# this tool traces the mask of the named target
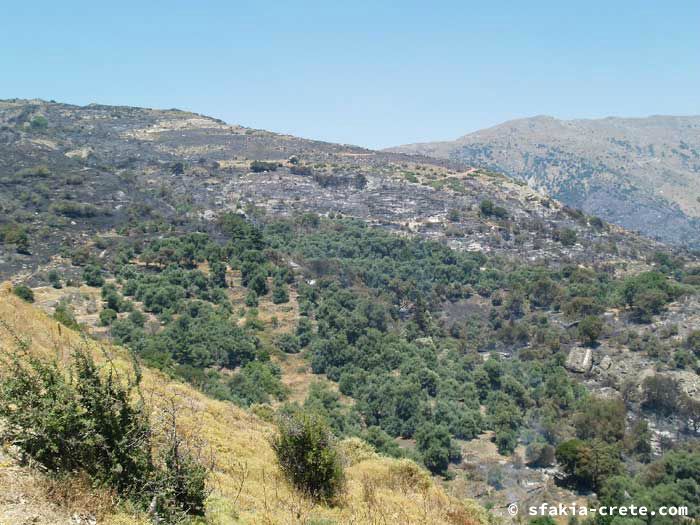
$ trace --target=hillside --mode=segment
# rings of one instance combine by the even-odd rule
[[[500,175],[443,161],[374,151],[302,139],[228,124],[211,118],[181,111],[93,105],[84,107],[41,101],[13,100],[0,103],[0,276],[31,275],[39,266],[46,267],[56,254],[69,252],[101,235],[110,237],[138,222],[160,229],[165,223],[181,229],[206,229],[222,210],[237,210],[253,215],[290,216],[306,212],[354,217],[399,233],[447,239],[454,248],[497,253],[533,260],[565,257],[587,261],[634,257],[654,249],[655,244],[595,220],[580,213]],[[578,231],[576,242],[565,247],[558,241],[563,230]],[[483,213],[479,205],[486,200],[504,213]]]
[[[493,519],[507,519],[507,505],[600,500],[622,483],[634,501],[646,501],[658,484],[681,482],[682,488],[662,490],[654,503],[677,493],[694,505],[682,471],[669,480],[650,475],[695,447],[700,427],[700,264],[694,252],[656,242],[560,202],[496,171],[459,162],[317,142],[243,127],[182,111],[93,105],[82,107],[42,101],[13,100],[0,102],[0,276],[12,283],[12,296],[5,295],[7,316],[16,316],[17,335],[34,334],[25,300],[51,316],[56,326],[39,325],[31,340],[53,341],[57,331],[80,330],[90,347],[125,348],[144,367],[156,417],[170,391],[187,392],[188,406],[204,407],[208,420],[188,420],[186,427],[200,431],[233,466],[209,477],[235,487],[239,456],[264,471],[240,498],[220,487],[210,509],[251,498],[238,512],[252,523],[262,522],[260,504],[275,524],[295,507],[297,523],[329,524],[419,520],[433,514],[446,522],[471,523],[477,514],[419,499],[404,518],[391,487],[413,498],[417,490],[401,488],[390,466],[400,464],[415,476],[460,502],[477,500]],[[356,452],[374,450],[369,461],[347,466],[351,504],[306,511],[307,501],[293,497],[269,474],[273,458],[266,439],[289,414],[321,420],[323,439]],[[242,429],[240,450],[225,443],[234,425]],[[373,495],[386,489],[386,499],[376,504]],[[12,415],[12,397],[0,409]],[[384,481],[365,476],[364,465]],[[272,505],[266,479],[279,502]]]
[[[466,135],[453,141],[408,145],[391,149],[397,152],[426,155],[484,167],[526,182],[529,186],[543,191],[566,204],[631,230],[682,246],[700,247],[700,125],[700,117],[653,116],[648,118],[609,118],[593,120],[560,120],[550,117],[540,116],[511,121]]]
[[[345,523],[372,524],[390,519],[406,525],[427,523],[465,525],[486,523],[485,511],[474,504],[451,498],[411,461],[382,458],[364,448],[355,448],[352,441],[347,442],[348,494],[340,507],[332,508],[317,505],[293,492],[280,477],[268,439],[274,429],[270,423],[229,403],[214,400],[186,385],[168,378],[160,372],[143,368],[143,390],[153,420],[158,421],[173,404],[178,407],[181,432],[212,453],[215,465],[209,483],[213,491],[207,503],[207,524],[270,524]],[[110,496],[76,482],[74,487],[60,490],[38,471],[17,464],[11,451],[4,450],[0,470],[0,523],[8,525],[27,523],[54,525],[61,523],[90,523],[90,519],[99,519],[99,523],[127,525],[149,523],[145,515],[132,515],[110,503]],[[43,313],[9,294],[8,287],[4,285],[0,294],[0,345],[4,355],[16,347],[15,335],[30,341],[29,353],[47,359],[67,359],[74,347],[86,344],[105,367],[105,354],[123,374],[129,370],[129,359],[124,349],[84,340],[75,332],[59,325]]]

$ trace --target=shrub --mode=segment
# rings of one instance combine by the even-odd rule
[[[341,493],[345,484],[345,477],[340,458],[335,446],[334,439],[326,422],[318,416],[299,410],[281,417],[278,423],[278,430],[271,443],[281,469],[287,480],[296,488],[313,499],[330,503],[334,502]]]
[[[105,308],[101,310],[99,316],[100,324],[103,326],[111,325],[113,321],[117,319],[117,312],[110,308]]]
[[[570,247],[576,244],[577,240],[577,235],[576,231],[570,228],[565,228],[558,232],[558,239],[562,245]]]
[[[30,122],[30,127],[34,130],[44,130],[48,128],[48,120],[42,115],[36,115]]]
[[[277,343],[280,349],[281,350],[286,353],[298,353],[300,350],[300,344],[299,337],[288,333],[284,333],[279,336],[277,340]]]
[[[30,303],[34,303],[34,294],[32,289],[25,285],[17,285],[12,288],[12,292],[18,297],[26,302]]]
[[[57,305],[53,316],[58,322],[71,329],[80,330],[80,327],[69,305],[66,302],[62,301]]]
[[[245,298],[245,305],[250,308],[254,308],[258,306],[258,297],[257,293],[253,290],[250,290],[247,294]]]
[[[700,357],[700,330],[695,330],[689,333],[685,341],[685,347],[695,353],[696,356]]]
[[[266,277],[264,273],[258,272],[252,277],[247,285],[249,289],[255,292],[258,297],[266,295],[269,291]]]
[[[502,207],[494,205],[493,201],[489,200],[483,200],[480,204],[480,211],[483,216],[494,216],[498,218],[507,218],[508,214],[506,209]]]
[[[55,203],[50,206],[49,211],[56,214],[66,216],[72,218],[90,218],[95,217],[101,214],[105,214],[105,211],[90,203],[81,203],[63,200]]]
[[[7,372],[0,383],[0,416],[8,423],[3,428],[4,439],[20,447],[24,452],[49,470],[60,475],[83,471],[95,482],[113,487],[117,492],[144,507],[155,502],[154,510],[159,519],[169,523],[182,514],[202,514],[207,493],[204,484],[208,469],[188,452],[173,429],[166,437],[166,451],[163,457],[154,459],[150,425],[143,406],[132,401],[137,385],[122,386],[111,367],[103,374],[87,351],[77,348],[72,355],[69,373],[64,373],[55,362],[44,362],[32,356],[10,354],[4,364]]]
[[[84,269],[83,274],[83,279],[88,286],[101,287],[105,282],[103,277],[101,273],[101,269],[95,265],[89,265]]]
[[[552,445],[544,443],[531,443],[526,450],[526,456],[527,464],[532,467],[550,467],[554,464],[555,458],[555,449]]]
[[[15,244],[17,252],[23,254],[29,254],[29,236],[25,228],[13,223],[0,226],[0,243]]]
[[[62,288],[62,285],[60,277],[57,271],[56,270],[53,270],[49,271],[47,276],[50,283],[53,287],[53,288],[58,289]]]
[[[276,171],[278,166],[276,162],[269,162],[256,160],[251,162],[250,169],[253,173],[259,173],[269,171]]]
[[[289,302],[289,294],[286,286],[283,282],[274,287],[272,294],[272,300],[274,304],[281,304]]]
[[[302,176],[313,176],[313,170],[310,166],[302,165],[294,165],[290,168],[290,172],[295,175]]]

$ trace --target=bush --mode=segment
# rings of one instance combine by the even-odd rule
[[[250,290],[247,294],[245,298],[245,305],[250,308],[254,308],[258,306],[258,297],[257,293],[253,290]]]
[[[29,237],[26,229],[19,225],[14,223],[9,223],[0,227],[0,244],[4,243],[9,244],[15,244],[17,253],[28,254],[29,248]]]
[[[290,168],[290,172],[295,175],[302,176],[313,176],[313,170],[310,166],[302,165],[294,165]]]
[[[117,319],[117,312],[110,308],[105,308],[101,310],[99,315],[100,325],[105,326],[111,325],[113,321]]]
[[[105,282],[99,267],[94,265],[90,265],[85,268],[83,272],[83,279],[88,286],[101,287]]]
[[[30,122],[30,127],[34,130],[44,130],[48,128],[48,120],[42,115],[36,115]]]
[[[483,216],[494,216],[498,218],[507,218],[508,214],[506,209],[502,207],[494,205],[493,201],[489,200],[483,200],[480,204],[480,211]]]
[[[247,285],[250,290],[255,292],[258,297],[266,295],[269,291],[266,277],[264,273],[258,272],[251,278]]]
[[[331,503],[335,501],[341,493],[345,484],[345,477],[340,458],[335,446],[334,439],[325,421],[318,416],[299,410],[281,417],[278,423],[278,431],[271,444],[283,474],[292,485],[308,496],[316,500]]]
[[[256,161],[251,162],[250,169],[253,173],[259,173],[269,171],[277,171],[278,164],[274,162],[270,162],[262,161],[254,160]]]
[[[57,271],[55,270],[51,270],[50,272],[49,270],[47,277],[49,281],[49,283],[54,287],[52,288],[58,289],[62,288],[62,285],[60,277]]]
[[[293,354],[291,353],[299,353],[301,345],[300,344],[299,337],[291,334],[285,333],[279,336],[277,340],[277,344],[282,352]]]
[[[695,330],[688,334],[684,344],[687,349],[692,351],[696,356],[700,357],[700,330]]]
[[[91,218],[107,212],[90,203],[81,203],[63,200],[55,203],[50,206],[49,211],[55,214],[62,215],[72,218]]]
[[[576,231],[570,228],[565,228],[558,232],[557,236],[562,245],[570,247],[576,244],[577,240],[577,235]]]
[[[274,287],[272,294],[272,300],[274,304],[281,304],[289,302],[289,294],[286,286],[283,282]]]
[[[34,294],[32,289],[25,285],[17,285],[12,288],[13,294],[26,302],[30,303],[34,303]]]
[[[47,363],[31,356],[11,354],[4,364],[7,371],[0,384],[0,415],[7,423],[3,429],[3,438],[22,449],[25,453],[50,471],[60,475],[83,471],[96,483],[107,485],[144,508],[155,501],[155,515],[169,523],[181,514],[202,514],[207,493],[204,484],[207,468],[190,454],[174,431],[168,433],[164,458],[154,458],[150,424],[142,405],[132,402],[136,385],[123,386],[111,368],[104,374],[86,350],[78,349],[73,351],[69,373],[64,373],[56,363]]]
[[[80,327],[69,305],[66,302],[62,301],[56,306],[53,317],[60,323],[69,328],[76,330],[80,330]]]

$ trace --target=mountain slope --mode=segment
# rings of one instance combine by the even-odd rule
[[[143,368],[143,389],[154,421],[158,421],[172,404],[178,407],[181,432],[190,439],[199,441],[204,449],[213,453],[215,468],[208,481],[213,491],[207,503],[207,524],[257,524],[330,523],[348,523],[367,524],[398,518],[404,524],[427,523],[465,525],[486,523],[485,511],[472,503],[451,498],[412,462],[379,457],[351,441],[345,443],[348,483],[348,493],[342,505],[334,509],[314,504],[292,491],[280,477],[268,439],[274,429],[271,424],[229,403],[212,400],[191,387],[168,378],[159,372]],[[11,295],[6,285],[0,291],[0,347],[6,352],[16,345],[15,335],[28,342],[28,351],[37,356],[66,360],[75,346],[86,344],[102,363],[107,354],[118,370],[125,371],[129,366],[129,359],[125,350],[85,340],[71,330],[59,325],[37,309]],[[67,507],[51,503],[51,494],[42,494],[40,488],[24,491],[17,480],[33,479],[45,482],[41,476],[4,458],[0,471],[0,485],[5,496],[0,505],[0,524],[23,523],[22,518],[32,518],[31,523],[56,523],[56,519],[78,513],[95,516],[96,507],[90,508],[90,503],[103,502],[96,492],[81,498],[66,498],[72,506]],[[123,510],[107,507],[100,516],[100,523],[131,525],[147,523],[143,516],[131,516]]]
[[[397,232],[447,239],[454,248],[495,252],[532,260],[563,256],[586,261],[631,257],[654,250],[654,244],[616,228],[591,226],[587,217],[564,207],[518,181],[448,161],[364,149],[309,140],[226,124],[218,120],[182,111],[94,105],[83,107],[43,101],[12,100],[0,102],[0,276],[5,278],[21,273],[26,277],[51,262],[57,253],[70,253],[99,234],[112,236],[139,223],[150,229],[165,227],[206,229],[223,210],[237,210],[248,215],[292,216],[304,213],[352,216]],[[565,248],[558,241],[561,231],[575,229],[579,243]],[[483,213],[480,206],[486,200],[506,211],[504,216]]]
[[[560,120],[544,116],[508,121],[491,128],[468,134],[453,141],[408,145],[391,149],[397,152],[428,155],[433,157],[461,161],[499,171],[544,191],[567,204],[630,229],[677,244],[700,245],[700,117],[655,116],[647,118],[609,118],[594,120]]]

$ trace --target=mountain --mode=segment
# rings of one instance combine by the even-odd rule
[[[58,522],[77,512],[76,523],[133,523],[128,519],[182,517],[185,523],[339,524],[388,522],[473,524],[504,519],[510,502],[525,506],[600,498],[624,489],[633,502],[692,503],[696,468],[678,469],[677,464],[696,464],[700,414],[700,262],[695,253],[644,237],[563,203],[503,173],[458,161],[307,140],[227,123],[191,112],[101,105],[78,106],[38,100],[0,101],[0,278],[9,282],[0,295],[0,425],[2,464],[10,467],[0,486],[40,487],[12,493],[0,501],[0,520]],[[171,418],[177,399],[183,417]]]
[[[590,120],[559,120],[545,115],[511,121],[466,135],[453,141],[406,145],[390,149],[396,152],[427,155],[437,158],[454,160],[500,172],[546,193],[568,205],[627,228],[664,241],[696,248],[700,246],[700,117],[653,116],[646,118],[609,118]]]

